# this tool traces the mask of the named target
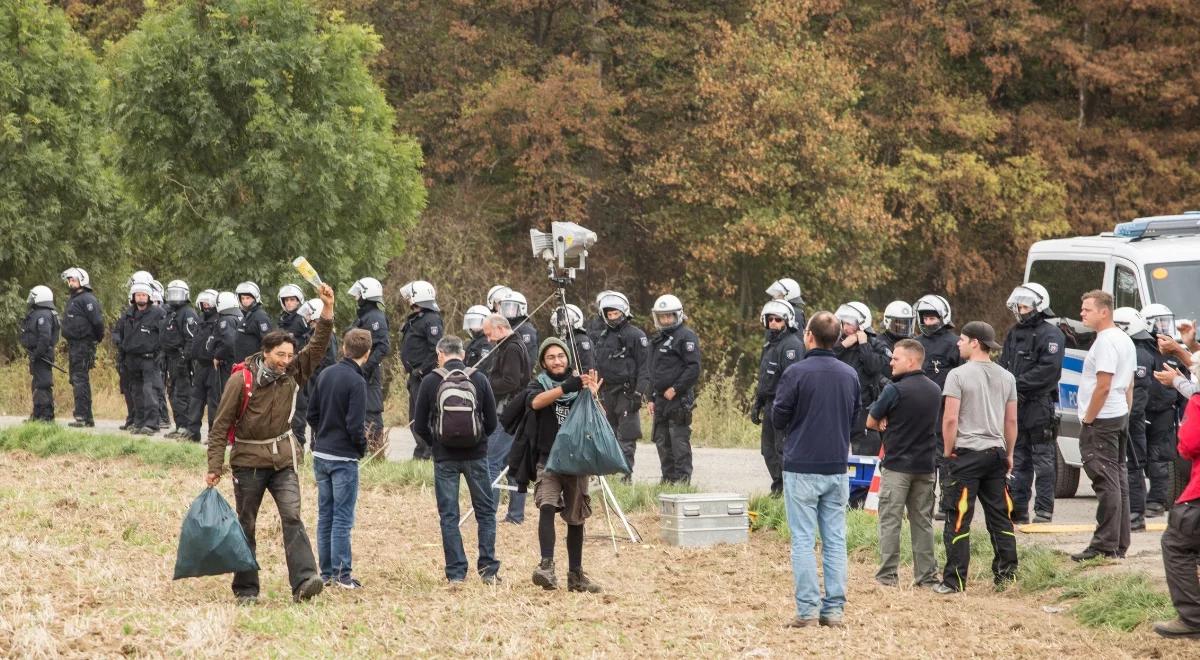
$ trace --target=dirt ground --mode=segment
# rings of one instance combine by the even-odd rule
[[[490,589],[473,577],[458,591],[445,584],[435,504],[429,489],[361,492],[354,538],[355,571],[366,587],[360,592],[327,592],[308,605],[291,604],[274,506],[264,502],[259,528],[259,553],[265,597],[254,607],[235,606],[225,576],[171,582],[181,516],[201,488],[200,474],[147,467],[131,460],[98,462],[76,457],[45,459],[0,453],[0,560],[7,585],[0,597],[0,654],[6,657],[143,655],[434,656],[792,657],[825,654],[854,657],[1196,657],[1197,645],[1162,640],[1143,628],[1129,634],[1082,628],[1046,595],[993,594],[986,582],[973,583],[967,595],[946,599],[925,591],[876,587],[871,564],[851,562],[846,629],[784,630],[794,610],[788,547],[772,533],[753,534],[749,545],[687,551],[657,544],[655,517],[638,514],[633,521],[650,541],[642,545],[623,544],[616,556],[607,538],[588,538],[584,568],[607,588],[601,596],[545,592],[528,582],[537,555],[535,524],[500,527],[498,549],[505,583]],[[315,523],[315,493],[310,478],[304,478],[305,514],[311,537]],[[469,556],[475,557],[473,521],[463,526]],[[560,525],[559,574],[565,583],[565,559]],[[589,526],[589,535],[601,533],[602,515]],[[227,479],[219,489],[232,500]]]

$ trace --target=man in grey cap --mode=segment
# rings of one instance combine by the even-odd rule
[[[1017,435],[1017,396],[1015,379],[1011,373],[991,360],[990,350],[1001,350],[992,325],[975,320],[963,326],[957,343],[964,363],[949,372],[944,386],[943,451],[949,477],[943,485],[942,505],[945,516],[944,540],[947,556],[941,583],[933,590],[941,595],[965,591],[970,555],[970,528],[976,497],[981,503],[994,552],[993,575],[996,586],[1001,588],[1016,578],[1017,549],[1006,486],[1007,476],[1012,470],[1014,447]]]

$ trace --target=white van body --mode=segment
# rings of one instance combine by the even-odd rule
[[[1177,319],[1196,320],[1200,315],[1200,212],[1189,212],[1181,215],[1148,217],[1118,226],[1117,231],[1093,236],[1039,241],[1030,248],[1025,269],[1025,282],[1037,282],[1049,290],[1051,307],[1057,316],[1052,320],[1067,336],[1057,408],[1060,419],[1058,442],[1060,456],[1057,498],[1074,496],[1081,460],[1078,440],[1080,427],[1076,400],[1083,361],[1094,334],[1079,321],[1080,296],[1088,290],[1101,289],[1114,295],[1115,307],[1142,308],[1151,303],[1161,303],[1170,308]],[[1138,228],[1161,228],[1138,236]]]

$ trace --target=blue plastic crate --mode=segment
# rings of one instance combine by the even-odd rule
[[[850,481],[850,488],[852,495],[857,491],[866,492],[869,488],[877,466],[879,462],[878,457],[860,456],[851,454],[849,457],[848,464],[848,474]]]

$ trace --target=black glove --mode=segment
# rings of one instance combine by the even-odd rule
[[[560,387],[565,395],[571,393],[581,391],[583,384],[581,377],[576,375],[573,375],[564,380]]]
[[[753,407],[750,416],[750,421],[755,425],[761,425],[762,421],[762,407],[757,405]]]

